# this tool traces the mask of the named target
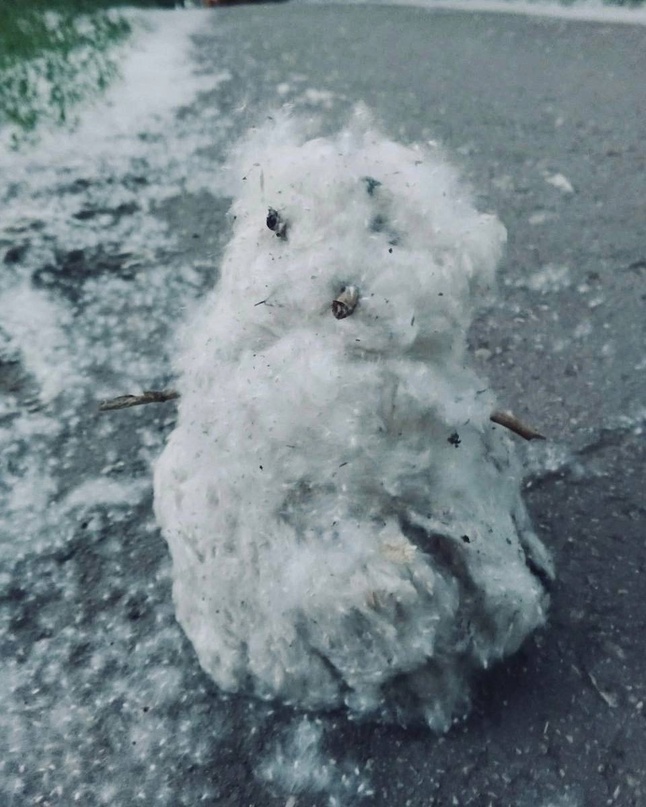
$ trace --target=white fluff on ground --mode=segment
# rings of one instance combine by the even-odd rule
[[[547,596],[533,568],[551,575],[550,557],[533,533],[520,496],[520,479],[510,436],[487,420],[495,404],[486,384],[467,366],[466,335],[474,307],[491,288],[506,232],[495,217],[478,214],[454,170],[435,149],[402,146],[382,136],[360,109],[346,128],[334,137],[311,137],[307,124],[280,114],[250,134],[234,151],[226,171],[234,194],[232,238],[223,259],[220,282],[184,330],[184,341],[176,365],[181,396],[178,423],[155,470],[155,512],[172,553],[176,612],[204,667],[224,690],[249,692],[314,709],[346,706],[355,714],[402,720],[419,717],[441,730],[466,707],[470,674],[517,649],[529,633],[544,622]],[[359,288],[359,303],[351,317],[335,319],[330,304],[346,284]],[[288,223],[287,238],[279,238],[265,224],[269,206]]]

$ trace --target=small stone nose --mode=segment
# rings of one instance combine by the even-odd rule
[[[347,285],[342,288],[339,294],[332,302],[332,313],[336,319],[343,319],[349,316],[354,312],[359,300],[359,291],[358,287],[351,285]]]

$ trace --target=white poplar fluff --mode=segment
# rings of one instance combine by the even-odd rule
[[[233,234],[222,261],[221,280],[188,324],[176,366],[180,398],[178,422],[155,469],[155,511],[172,555],[176,614],[206,670],[224,691],[244,691],[311,709],[348,708],[352,714],[399,720],[421,719],[441,731],[466,709],[471,673],[511,653],[545,620],[547,596],[536,571],[552,576],[550,556],[534,534],[520,496],[520,473],[513,455],[514,437],[488,421],[495,402],[484,381],[468,367],[466,336],[474,308],[491,287],[506,233],[496,217],[478,214],[454,170],[434,148],[403,146],[382,136],[360,110],[337,136],[312,138],[303,122],[281,114],[250,134],[235,150],[226,169],[233,190]],[[332,303],[348,285],[360,295],[355,311],[342,320],[333,316]],[[267,228],[268,208],[273,208],[287,228]]]

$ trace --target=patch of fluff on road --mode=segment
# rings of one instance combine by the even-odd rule
[[[278,793],[288,795],[286,806],[296,807],[298,795],[306,793],[310,796],[317,794],[324,798],[329,807],[339,807],[373,797],[374,792],[367,777],[367,772],[345,759],[340,762],[324,751],[325,739],[322,723],[305,717],[296,720],[281,733],[261,760],[255,772],[257,777]]]
[[[439,150],[398,144],[381,135],[361,108],[346,127],[334,137],[317,137],[309,121],[280,114],[250,134],[234,151],[226,170],[233,197],[234,232],[222,261],[221,282],[186,325],[176,366],[181,394],[179,421],[155,470],[155,510],[173,557],[174,595],[178,617],[205,668],[225,691],[243,691],[312,709],[348,708],[355,716],[424,721],[441,731],[466,710],[471,674],[516,651],[529,633],[544,623],[548,597],[535,570],[552,575],[550,557],[533,532],[520,495],[520,475],[511,438],[488,420],[495,403],[486,383],[469,368],[465,337],[475,309],[491,291],[506,232],[497,219],[474,210],[469,193]],[[352,312],[353,289],[359,302]]]
[[[178,107],[190,104],[200,92],[227,80],[227,74],[199,75],[190,57],[191,36],[205,21],[200,12],[133,12],[128,12],[135,34],[122,48],[121,76],[101,102],[80,110],[78,125],[71,130],[43,129],[36,144],[28,143],[18,152],[0,143],[2,218],[0,225],[0,502],[0,555],[32,550],[66,533],[52,528],[78,499],[66,495],[94,473],[98,475],[92,500],[96,502],[104,469],[113,468],[118,457],[95,451],[91,458],[80,426],[95,409],[95,400],[154,382],[164,368],[165,313],[195,296],[197,279],[195,268],[174,258],[174,237],[153,210],[163,201],[209,178],[209,167],[197,150],[217,138],[218,129],[211,120],[198,127],[194,120],[176,119]],[[106,420],[95,427],[106,442],[117,424]],[[106,486],[106,502],[115,503],[119,475]],[[81,455],[84,479],[73,478]],[[133,488],[127,483],[122,498],[131,502]],[[148,441],[150,451],[159,436],[151,432]],[[65,432],[64,448],[57,445]]]

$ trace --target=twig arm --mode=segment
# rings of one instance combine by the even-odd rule
[[[490,421],[508,429],[526,440],[531,440],[535,439],[546,440],[545,436],[522,422],[512,414],[500,411],[494,411],[490,416]]]
[[[179,398],[179,392],[172,389],[167,389],[162,391],[148,390],[138,395],[124,395],[102,402],[99,407],[99,411],[107,411],[118,410],[131,407],[153,403],[161,403]]]
[[[180,394],[177,390],[171,389],[163,390],[147,390],[138,395],[128,394],[104,401],[99,406],[99,411],[114,411],[137,406],[155,403],[162,403],[180,398]],[[545,436],[526,424],[510,413],[496,410],[490,416],[490,421],[506,428],[528,441],[536,439],[545,440]]]

